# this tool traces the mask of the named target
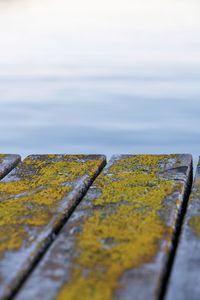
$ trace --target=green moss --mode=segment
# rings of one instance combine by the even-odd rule
[[[79,254],[73,260],[71,271],[71,278],[60,290],[55,300],[62,300],[66,299],[73,300],[85,299],[102,300],[108,300],[112,298],[113,290],[121,287],[119,283],[120,278],[126,270],[139,267],[152,260],[158,250],[160,241],[169,238],[172,228],[168,227],[160,217],[160,213],[166,209],[166,204],[164,204],[164,198],[180,188],[180,184],[164,179],[159,176],[159,165],[168,164],[170,159],[174,159],[174,157],[167,158],[163,156],[150,156],[134,156],[116,161],[108,170],[108,176],[100,175],[95,182],[96,190],[99,196],[94,200],[91,212],[91,216],[85,217],[81,232],[76,236],[75,243],[75,247]]]
[[[90,175],[94,174],[99,163],[99,160],[85,160],[80,161],[80,157],[70,156],[64,156],[60,162],[57,157],[58,156],[50,155],[43,158],[27,158],[17,169],[17,177],[8,183],[4,181],[0,182],[0,238],[1,243],[0,252],[8,249],[15,250],[20,247],[27,238],[27,227],[44,226],[49,222],[63,198],[72,189],[71,184],[76,180],[86,174]]]

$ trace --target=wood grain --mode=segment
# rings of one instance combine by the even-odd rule
[[[193,186],[191,195],[189,201],[187,211],[184,222],[183,228],[178,247],[169,283],[166,298],[168,300],[184,300],[188,299],[195,300],[200,300],[200,163],[198,163],[196,174]]]
[[[118,299],[123,300],[158,299],[161,292],[162,283],[168,270],[168,264],[173,248],[173,240],[176,233],[176,229],[188,186],[191,179],[191,169],[192,159],[190,155],[122,155],[113,157],[101,174],[96,179],[79,206],[75,210],[55,241],[17,295],[16,300],[36,299],[51,300],[103,300]]]
[[[5,176],[19,163],[21,159],[19,155],[7,154],[0,154],[0,179],[1,179]]]
[[[0,299],[8,299],[17,288],[48,246],[52,241],[59,230],[86,191],[89,186],[105,164],[105,157],[96,155],[34,155],[28,157],[0,182],[0,288]]]

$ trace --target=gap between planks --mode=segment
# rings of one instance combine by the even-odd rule
[[[16,167],[21,160],[21,157],[19,155],[11,154],[0,154],[0,180],[4,178],[10,171]]]
[[[92,167],[90,165],[90,174],[88,169],[85,169],[85,175],[83,169],[81,172],[83,177],[78,178],[78,172],[74,178],[76,185],[73,187],[72,185],[72,192],[69,192],[68,202],[71,201],[69,207],[67,205],[67,212],[68,213],[64,214],[58,211],[59,218],[57,221],[54,217],[54,229],[48,229],[49,233],[40,244],[40,247],[38,248],[37,253],[30,253],[30,257],[26,259],[24,263],[25,267],[22,273],[20,274],[18,269],[17,274],[18,278],[14,278],[8,279],[8,285],[6,289],[2,291],[0,299],[10,299],[16,293],[27,277],[30,274],[37,264],[54,239],[56,234],[58,233],[71,214],[86,192],[89,187],[95,179],[98,174],[104,166],[106,162],[105,157],[101,155],[70,155],[49,155],[51,156],[43,155],[37,155],[33,156],[30,156],[27,158],[2,181],[1,180],[1,184],[5,185],[7,180],[8,185],[11,181],[15,182],[16,178],[23,181],[24,180],[23,176],[28,177],[28,181],[31,180],[31,172],[33,172],[33,175],[37,177],[37,166],[35,173],[32,169],[32,165],[34,160],[39,160],[40,164],[44,160],[55,161],[59,162],[65,160],[71,160],[75,162],[76,160],[82,164],[88,161],[94,164]],[[20,166],[23,173],[25,171],[28,173],[20,175]],[[24,168],[24,164],[27,164],[26,168]],[[62,204],[60,208],[61,209],[63,204]],[[74,170],[69,170],[72,172]],[[11,272],[14,270],[10,270]],[[66,182],[66,176],[65,179]]]
[[[171,274],[165,299],[167,300],[171,300],[175,299],[180,300],[186,300],[190,299],[195,300],[200,300],[200,278],[199,274],[200,258],[200,159],[199,159],[191,194],[189,200],[187,210],[182,227],[182,231],[180,237],[176,255],[173,266]]]
[[[148,296],[148,299],[162,299],[164,296],[166,290],[168,278],[169,278],[171,268],[176,249],[176,246],[178,242],[178,236],[180,232],[181,225],[184,213],[186,208],[187,200],[190,189],[192,178],[192,168],[191,161],[189,164],[189,157],[188,160],[187,170],[186,174],[182,170],[181,163],[179,167],[180,175],[176,174],[173,174],[173,163],[170,170],[170,159],[173,160],[168,155],[169,162],[165,163],[169,164],[168,169],[161,169],[161,173],[166,172],[162,174],[164,174],[175,181],[177,180],[181,182],[183,174],[186,176],[184,180],[182,184],[183,191],[179,193],[179,199],[181,202],[181,209],[177,210],[176,215],[174,215],[175,227],[174,231],[170,237],[171,241],[171,246],[168,245],[168,253],[164,255],[162,252],[162,254],[164,261],[163,265],[159,265],[159,272],[160,276],[159,281],[159,285],[157,288],[157,292],[155,298],[152,293],[151,295],[145,294],[145,291],[142,291],[144,296],[139,299],[146,299]],[[24,288],[26,289],[26,281],[22,289],[17,296],[17,300],[23,299],[27,299],[20,296],[22,290],[22,296]],[[40,262],[36,269],[32,273],[30,278],[33,277],[34,279],[34,274],[39,268],[41,261],[45,260],[46,256],[45,254],[43,258]],[[111,165],[112,168],[112,159],[111,161],[104,170],[103,173],[108,172],[107,176],[110,176],[108,170]],[[62,235],[63,229],[59,235],[57,240],[53,244],[49,250],[51,250],[58,242]],[[134,156],[122,156],[121,159],[124,160],[131,158],[134,160]],[[154,279],[153,284],[153,288],[151,285],[149,288],[150,290],[155,288],[156,281]],[[84,202],[82,201],[78,210],[78,211],[85,206]],[[64,227],[68,228],[70,223],[70,219]],[[126,295],[127,299],[131,299],[131,295]],[[133,166],[129,164],[130,171]],[[96,179],[102,178],[102,174]],[[122,298],[118,297],[115,299],[124,299]],[[40,278],[45,279],[45,276]],[[152,158],[157,156],[151,156]],[[27,281],[29,283],[29,277]],[[152,162],[150,159],[149,157],[149,161]],[[74,212],[78,213],[77,210]],[[149,165],[147,163],[146,167]],[[44,284],[44,279],[42,283]],[[49,299],[54,299],[50,297]],[[142,167],[141,171],[144,168]],[[91,188],[88,190],[91,191]],[[135,290],[133,289],[132,293]],[[119,159],[120,162],[120,158],[117,159]],[[49,295],[49,289],[48,292]],[[136,160],[137,162],[137,157]],[[151,163],[149,166],[150,167]],[[177,171],[178,173],[178,168]],[[145,281],[144,284],[145,286]],[[26,296],[26,291],[25,294]],[[36,290],[36,286],[35,287]],[[136,288],[137,291],[137,287]]]
[[[183,228],[183,224],[184,220],[187,210],[188,203],[191,192],[193,181],[193,163],[191,160],[191,165],[190,167],[187,185],[185,187],[184,194],[183,198],[184,198],[183,204],[179,214],[178,214],[175,227],[175,233],[172,240],[172,247],[168,262],[167,261],[166,271],[163,277],[161,285],[160,293],[158,297],[159,300],[163,300],[165,299],[168,288],[168,286],[172,271],[178,247],[181,234]]]

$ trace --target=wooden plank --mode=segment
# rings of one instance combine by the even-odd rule
[[[16,300],[36,299],[51,300],[80,300],[138,299],[158,299],[161,292],[161,282],[165,278],[172,247],[172,241],[176,232],[177,216],[180,212],[185,198],[188,183],[191,178],[191,163],[192,159],[190,155],[140,156],[127,155],[123,156],[113,157],[105,169],[95,181],[80,204],[76,209],[55,241],[17,295]]]
[[[168,300],[184,300],[188,299],[195,300],[200,300],[200,161],[199,161],[193,186],[191,195],[189,199],[188,206],[178,247],[168,287],[166,298]]]
[[[1,179],[5,176],[19,163],[21,159],[19,155],[5,154],[0,154],[0,179]]]
[[[55,234],[66,220],[89,186],[105,164],[105,157],[94,155],[34,155],[28,157],[21,163],[7,176],[0,183],[0,282],[0,299],[7,299],[18,287],[27,274],[53,239]]]

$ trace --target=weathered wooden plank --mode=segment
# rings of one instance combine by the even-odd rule
[[[200,300],[200,160],[197,167],[195,179],[193,186],[191,195],[189,199],[186,215],[184,220],[182,232],[180,238],[178,247],[172,271],[168,286],[166,298],[168,300],[189,300],[187,299],[196,300]]]
[[[0,182],[0,282],[0,299],[7,299],[16,289],[45,249],[49,245],[55,234],[77,204],[89,186],[105,164],[105,156],[89,155],[34,155],[28,157],[21,163],[7,176]]]
[[[51,300],[80,300],[139,299],[158,299],[161,292],[161,282],[165,277],[172,248],[172,240],[176,230],[176,221],[182,207],[191,174],[191,155],[139,156],[124,156],[114,157],[93,184],[84,198],[60,233],[57,239],[50,248],[17,295],[16,300],[36,299]]]
[[[19,155],[5,154],[0,154],[0,179],[1,179],[9,173],[20,161],[20,159],[21,159]]]

